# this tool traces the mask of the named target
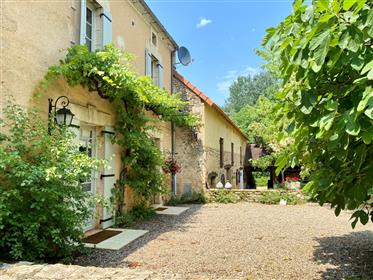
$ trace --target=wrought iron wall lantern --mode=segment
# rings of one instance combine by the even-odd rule
[[[48,116],[50,121],[53,117],[53,119],[55,123],[59,126],[70,126],[72,122],[74,115],[67,107],[68,106],[70,102],[67,96],[61,96],[56,99],[56,100],[53,105],[53,99],[48,99],[49,104],[48,111]],[[49,124],[48,130],[51,131],[51,125]],[[60,104],[61,108],[57,109],[58,104]]]

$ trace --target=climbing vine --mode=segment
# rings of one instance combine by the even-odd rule
[[[160,121],[171,121],[180,126],[192,127],[198,125],[198,118],[186,112],[186,103],[180,100],[177,95],[172,95],[167,91],[156,86],[149,77],[139,76],[131,69],[127,55],[115,47],[108,45],[102,50],[90,53],[85,46],[74,46],[68,50],[66,58],[57,65],[50,67],[41,84],[45,88],[58,78],[63,77],[70,87],[80,85],[92,92],[96,92],[103,98],[108,100],[114,105],[116,116],[115,133],[114,142],[120,145],[122,149],[122,170],[117,189],[118,193],[123,193],[124,186],[131,186],[139,197],[146,199],[156,193],[161,193],[165,185],[163,175],[160,168],[164,162],[161,152],[151,137],[151,133]]]

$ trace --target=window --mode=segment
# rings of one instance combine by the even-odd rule
[[[240,155],[239,153],[240,159],[240,164],[242,167],[242,146],[240,146]]]
[[[224,139],[222,138],[219,139],[220,153],[220,167],[221,169],[224,165]]]
[[[80,45],[86,45],[90,52],[96,50],[94,49],[99,49],[108,44],[112,42],[112,18],[111,14],[109,10],[99,5],[96,1],[90,0],[81,0],[80,30],[80,34],[79,41]]]
[[[151,68],[151,77],[153,80],[155,85],[159,85],[159,61],[153,56],[152,55]]]
[[[153,45],[156,46],[157,46],[157,37],[155,33],[153,32],[152,31],[152,36],[151,40]]]
[[[234,163],[234,143],[231,143],[231,164],[233,167]]]
[[[86,26],[85,43],[90,51],[93,51],[94,37],[93,39],[94,27],[94,11],[93,7],[89,5],[89,6],[86,7]]]
[[[158,58],[153,55],[149,50],[150,49],[146,49],[145,52],[145,71],[146,75],[152,78],[154,82],[154,84],[160,87],[161,88],[163,88],[163,67]]]

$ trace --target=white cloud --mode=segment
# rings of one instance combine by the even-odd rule
[[[249,66],[241,70],[229,70],[223,77],[221,81],[217,83],[217,90],[222,93],[226,98],[229,94],[229,88],[233,82],[237,79],[238,76],[248,76],[248,75],[252,76],[259,73],[260,69]]]
[[[199,22],[200,23],[197,23],[196,27],[199,28],[201,28],[207,25],[212,23],[212,20],[204,18],[201,18]]]

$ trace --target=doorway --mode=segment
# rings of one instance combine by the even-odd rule
[[[79,140],[79,151],[83,153],[92,158],[96,156],[96,131],[93,126],[81,125],[80,129]],[[93,196],[96,194],[96,183],[95,172],[92,172],[82,183],[83,190]],[[95,228],[96,221],[95,216],[96,208],[94,205],[91,210],[92,214],[86,222],[85,222],[83,227],[85,231]]]

